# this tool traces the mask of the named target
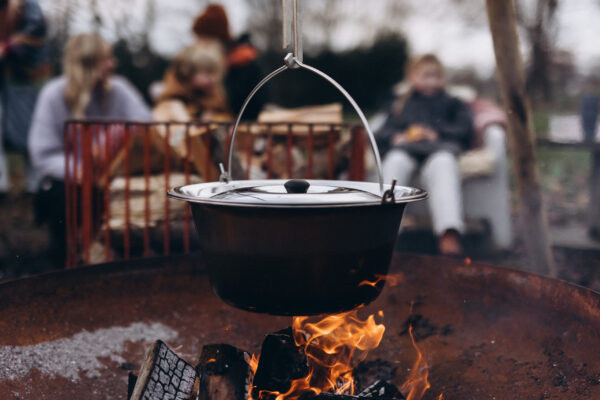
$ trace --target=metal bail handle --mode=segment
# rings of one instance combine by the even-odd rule
[[[383,196],[383,178],[381,160],[375,138],[370,128],[366,118],[359,106],[346,90],[337,82],[327,74],[298,60],[292,53],[288,53],[284,59],[285,64],[268,75],[256,85],[256,86],[250,93],[244,102],[237,117],[232,133],[227,166],[227,171],[223,173],[221,179],[227,181],[231,180],[230,168],[232,164],[235,137],[244,112],[248,104],[261,87],[273,78],[288,69],[292,69],[301,68],[310,71],[326,80],[340,92],[353,107],[360,118],[362,123],[368,134],[373,154],[375,158],[377,169],[379,186],[381,195]]]

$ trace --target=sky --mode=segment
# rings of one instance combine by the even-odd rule
[[[408,39],[411,52],[415,54],[430,52],[438,54],[444,63],[451,68],[473,67],[482,78],[493,74],[495,64],[491,38],[485,18],[479,23],[473,24],[445,1],[435,0],[404,0],[412,10],[408,15],[398,21],[391,21],[384,15],[386,2],[395,0],[325,0],[344,2],[351,16],[359,16],[341,22],[329,42],[337,49],[350,48],[372,39],[375,24],[403,32]],[[600,22],[600,0],[562,0],[560,4],[558,30],[556,40],[558,47],[573,52],[578,69],[584,72],[590,72],[591,67],[600,65]],[[190,29],[194,16],[198,14],[208,2],[207,0],[156,0],[158,17],[150,33],[151,42],[159,53],[166,56],[172,56],[181,48],[193,40]],[[244,0],[220,0],[228,11],[234,35],[245,31],[249,4]],[[135,24],[144,24],[143,13],[144,0],[98,0],[100,4],[112,2],[120,6],[135,7],[140,10],[139,16],[128,23]],[[324,39],[318,32],[305,29],[303,36],[306,45],[317,44]],[[81,15],[75,29],[81,31],[89,30],[89,15]],[[56,0],[39,0],[43,7]],[[305,8],[315,0],[303,0]],[[90,0],[71,0],[85,3]],[[534,0],[516,0],[527,3]]]

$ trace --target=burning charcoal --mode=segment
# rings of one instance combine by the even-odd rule
[[[399,391],[395,385],[381,380],[378,380],[370,386],[357,395],[346,395],[330,393],[320,393],[319,395],[307,394],[301,397],[300,400],[355,400],[366,399],[389,400],[405,400],[405,398]]]
[[[300,400],[356,400],[359,398],[358,397],[350,395],[346,395],[330,393],[322,393],[316,396],[312,395],[306,395],[301,397]]]
[[[193,366],[181,359],[160,340],[149,346],[130,400],[188,400],[195,397],[194,388],[197,374]]]
[[[337,394],[331,393],[322,393],[318,395],[312,397],[304,396],[299,400],[359,400],[365,398],[360,396],[346,395]],[[371,397],[367,397],[370,398],[380,400],[395,400],[404,399],[404,397],[388,397],[384,396],[382,397],[376,396]]]
[[[385,398],[403,400],[406,398],[401,394],[396,386],[392,384],[382,380],[378,380],[370,386],[365,389],[360,393],[359,392],[358,398],[374,398],[376,399]]]
[[[254,377],[253,382],[252,396],[257,399],[261,390],[276,391],[282,393],[289,391],[291,381],[297,379],[307,376],[309,371],[308,368],[306,355],[295,343],[291,328],[288,328],[281,331],[267,335],[262,345],[258,368]]]
[[[200,379],[199,400],[246,400],[248,397],[248,392],[250,368],[244,357],[244,352],[232,346],[225,344],[215,344],[203,346],[199,364],[196,368]]]
[[[366,388],[369,383],[380,380],[387,381],[393,379],[396,373],[398,367],[386,360],[378,358],[378,359],[360,362],[353,372],[355,376],[359,389],[362,390]]]

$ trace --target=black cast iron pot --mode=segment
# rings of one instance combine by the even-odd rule
[[[405,204],[425,198],[427,193],[418,189],[383,184],[381,162],[375,139],[364,115],[357,104],[342,86],[320,70],[303,63],[301,59],[290,53],[284,58],[285,64],[268,75],[252,90],[242,106],[233,128],[229,151],[228,167],[231,167],[235,136],[246,106],[259,89],[272,78],[289,69],[305,69],[328,81],[347,99],[359,116],[368,134],[377,168],[379,183],[340,181],[307,181],[299,180],[233,181],[229,173],[222,168],[221,181],[180,187],[169,191],[170,196],[190,203],[212,285],[218,296],[231,305],[247,310],[282,315],[305,315],[341,312],[368,303],[377,297],[383,286],[382,276],[387,273]]]
[[[247,310],[282,315],[304,315],[342,312],[370,302],[376,298],[383,286],[382,276],[387,273],[405,204],[426,197],[425,192],[413,188],[385,186],[387,196],[379,196],[379,184],[364,182],[332,181],[267,180],[263,181],[234,181],[227,183],[216,182],[185,186],[173,189],[169,196],[189,201],[212,285],[218,296],[231,305]]]

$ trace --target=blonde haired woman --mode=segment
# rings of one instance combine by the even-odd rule
[[[139,121],[148,121],[151,116],[148,108],[141,96],[125,79],[113,75],[116,63],[111,47],[97,34],[81,34],[70,39],[66,46],[63,62],[64,75],[51,80],[42,90],[37,101],[29,134],[28,144],[31,161],[37,175],[40,179],[36,202],[37,221],[49,223],[54,244],[53,245],[57,263],[64,263],[65,236],[64,225],[65,200],[64,195],[65,163],[64,122],[69,119],[109,119]]]

